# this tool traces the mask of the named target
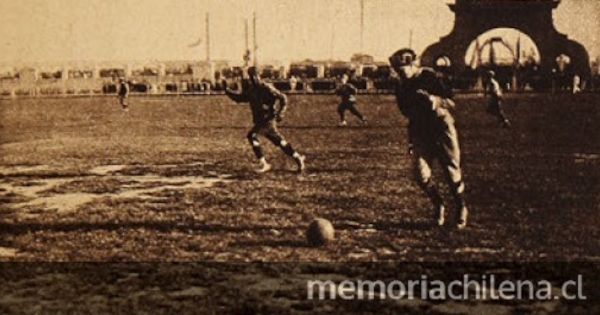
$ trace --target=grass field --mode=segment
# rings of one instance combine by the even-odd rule
[[[251,125],[249,108],[232,104],[223,96],[168,98],[132,98],[130,114],[124,117],[115,98],[103,98],[3,100],[0,104],[0,261],[39,262],[332,262],[536,262],[600,260],[600,109],[600,95],[508,95],[504,109],[514,124],[512,131],[504,130],[484,111],[482,99],[476,95],[458,95],[457,121],[462,147],[467,199],[472,214],[466,231],[431,227],[431,207],[414,182],[406,140],[406,123],[390,95],[362,95],[358,107],[370,118],[367,127],[350,118],[350,127],[337,127],[337,97],[325,95],[290,95],[290,109],[280,129],[289,142],[307,156],[308,174],[300,177],[293,173],[294,163],[265,141],[266,154],[274,166],[272,173],[254,174],[255,162],[245,136]],[[336,228],[336,241],[323,248],[308,248],[303,232],[314,217],[328,218]],[[401,306],[418,314],[446,314],[433,306]],[[327,310],[300,306],[296,311],[306,314]],[[348,314],[356,307],[349,304],[335,309]],[[6,311],[19,304],[4,304]],[[275,313],[257,308],[254,313]]]

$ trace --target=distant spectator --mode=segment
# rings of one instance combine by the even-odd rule
[[[129,109],[128,102],[128,98],[130,91],[129,83],[126,81],[124,77],[120,77],[119,79],[118,98],[122,107],[123,111],[128,114]]]
[[[298,82],[297,78],[293,75],[292,75],[289,80],[290,86],[290,90],[295,92],[296,88]]]

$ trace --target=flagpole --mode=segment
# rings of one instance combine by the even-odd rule
[[[363,51],[364,47],[364,0],[360,0],[360,52],[361,54],[365,51]]]
[[[482,63],[482,47],[479,41],[479,39],[478,37],[476,44],[477,56],[477,60],[476,67],[479,68],[481,67]]]
[[[519,34],[516,45],[516,49],[514,65],[512,83],[514,92],[518,89],[518,74],[520,65],[521,51],[521,47],[520,34]]]
[[[521,55],[521,43],[520,34],[519,34],[516,45],[516,49],[515,58],[516,58],[515,63],[517,67],[520,63]]]
[[[481,58],[482,48],[479,41],[479,37],[477,37],[476,40],[476,44],[474,53],[475,62],[476,60],[475,67],[477,75],[476,90],[480,91],[484,89],[481,70],[481,64],[482,66]]]
[[[211,61],[210,54],[210,27],[209,14],[207,11],[205,21],[206,25],[205,30],[206,28],[206,61],[209,62]]]
[[[257,54],[258,47],[257,42],[257,23],[256,12],[254,12],[253,15],[253,39],[254,43],[253,50],[254,57],[253,62],[255,67],[258,65]]]
[[[475,46],[472,52],[471,59],[469,65],[469,66],[474,67],[477,69],[478,65],[476,62],[478,62],[477,55],[478,57],[479,51],[479,38],[476,38],[475,42]]]
[[[332,61],[334,58],[333,53],[334,55],[335,36],[335,27],[336,23],[331,23],[331,32],[329,46],[329,57]],[[337,14],[337,9],[335,13]]]
[[[249,39],[249,25],[247,17],[245,20],[245,42],[244,61],[244,67],[248,67],[250,59]]]
[[[496,65],[496,56],[494,48],[494,42],[496,42],[492,39],[490,42],[489,59],[491,69],[492,67],[493,69]]]

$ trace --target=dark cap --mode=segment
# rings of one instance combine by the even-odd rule
[[[391,56],[389,57],[389,61],[392,66],[395,67],[399,67],[411,64],[416,60],[416,54],[412,49],[408,48],[404,48],[397,51]]]
[[[247,72],[250,77],[251,76],[260,75],[260,68],[255,66],[252,66],[247,69]]]

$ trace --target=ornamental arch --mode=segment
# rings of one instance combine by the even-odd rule
[[[447,57],[451,65],[451,70],[457,77],[473,75],[474,71],[469,66],[465,57],[470,45],[482,34],[494,29],[507,28],[514,29],[528,35],[535,44],[540,56],[539,63],[536,70],[536,77],[540,79],[537,85],[542,88],[547,88],[551,86],[553,76],[556,72],[557,58],[562,55],[569,56],[570,60],[569,68],[572,74],[585,79],[589,78],[591,74],[589,54],[581,44],[558,32],[554,26],[552,12],[560,4],[560,0],[456,0],[454,4],[449,4],[450,9],[455,13],[455,21],[453,31],[425,49],[421,57],[421,64],[434,67],[441,56]]]

